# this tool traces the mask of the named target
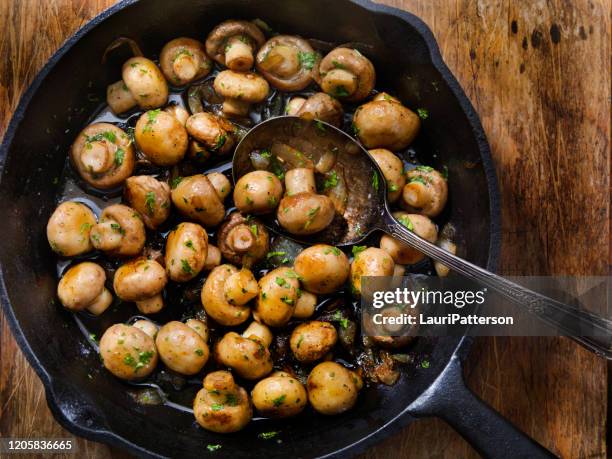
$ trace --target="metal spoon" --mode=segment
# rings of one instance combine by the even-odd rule
[[[378,165],[364,148],[350,136],[336,127],[317,120],[312,121],[292,116],[283,116],[269,119],[250,130],[236,148],[233,160],[233,176],[235,182],[246,173],[255,170],[251,156],[253,152],[268,149],[275,144],[289,146],[305,156],[296,157],[294,167],[300,167],[300,162],[317,163],[323,155],[331,152],[337,156],[335,166],[338,173],[349,187],[345,208],[342,215],[337,217],[327,229],[314,235],[300,237],[286,232],[278,223],[272,214],[261,219],[271,231],[302,243],[310,244],[322,242],[337,246],[357,245],[375,231],[382,231],[402,241],[460,274],[494,290],[549,324],[561,330],[583,346],[599,355],[612,359],[612,321],[587,311],[570,306],[523,287],[458,257],[419,237],[394,218],[388,206],[386,184]],[[576,336],[575,330],[591,330],[590,336]],[[282,168],[282,164],[278,163],[272,166]]]

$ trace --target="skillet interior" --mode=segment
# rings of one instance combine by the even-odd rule
[[[0,187],[0,231],[3,235],[0,247],[5,308],[19,342],[45,384],[50,407],[65,426],[79,434],[139,450],[174,456],[198,456],[208,444],[223,444],[223,453],[234,457],[327,455],[381,436],[375,432],[398,416],[427,388],[458,347],[459,338],[441,339],[434,348],[430,367],[402,377],[398,385],[366,392],[354,410],[337,417],[301,416],[287,423],[253,423],[240,433],[224,436],[211,434],[196,426],[191,414],[161,406],[140,406],[126,393],[124,384],[106,373],[70,315],[54,304],[56,282],[55,259],[45,239],[45,225],[55,206],[59,187],[55,179],[60,175],[70,143],[100,102],[107,84],[119,79],[121,56],[103,66],[99,61],[108,43],[122,34],[141,42],[145,55],[155,55],[168,40],[182,35],[202,38],[215,24],[229,17],[262,18],[275,29],[336,43],[357,42],[364,44],[378,72],[378,86],[398,95],[410,107],[425,107],[430,113],[416,147],[430,164],[449,166],[449,218],[462,237],[460,255],[477,264],[493,268],[497,244],[497,193],[485,139],[468,102],[457,90],[451,74],[441,74],[432,61],[430,49],[437,53],[433,39],[422,23],[409,15],[395,16],[390,9],[341,0],[333,1],[262,0],[257,2],[220,0],[176,1],[151,0],[146,2],[126,2],[112,10],[124,9],[102,21],[96,19],[63,56],[57,54],[33,86],[40,85],[20,105],[3,144],[4,161]],[[256,438],[260,431],[281,430],[281,442]],[[402,424],[410,419],[404,413]]]

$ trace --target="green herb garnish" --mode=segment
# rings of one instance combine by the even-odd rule
[[[299,51],[298,56],[300,66],[308,70],[312,70],[313,69],[319,55],[315,52],[303,52]]]
[[[183,272],[187,274],[193,274],[193,270],[188,261],[184,259],[181,259],[181,267]]]
[[[367,249],[367,246],[358,246],[358,245],[352,247],[352,252],[353,256],[357,256],[360,253]]]
[[[338,180],[337,171],[333,170],[327,174],[323,185],[324,190],[335,187],[338,185]]]
[[[282,395],[272,400],[273,403],[275,407],[280,407],[283,403],[286,398],[286,394],[282,394]]]
[[[427,119],[429,117],[429,113],[427,109],[422,108],[418,108],[417,111],[417,113],[420,119],[423,120]]]
[[[145,201],[145,205],[147,209],[148,214],[151,216],[153,215],[155,206],[156,198],[155,193],[153,192],[147,192],[146,194]]]

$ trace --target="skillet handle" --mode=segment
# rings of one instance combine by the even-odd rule
[[[523,458],[527,459],[550,458],[557,457],[534,440],[527,436],[506,419],[476,396],[464,383],[460,359],[455,355],[430,388],[409,407],[411,414],[418,416],[434,416],[442,418],[464,437],[477,452],[485,458],[504,459],[514,459]]]

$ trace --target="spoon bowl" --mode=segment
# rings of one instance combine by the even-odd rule
[[[455,272],[494,290],[592,351],[612,360],[612,323],[609,319],[555,300],[514,283],[448,252],[416,235],[392,216],[387,201],[387,187],[380,168],[365,148],[349,135],[330,124],[317,120],[309,120],[293,116],[282,116],[269,119],[250,130],[236,148],[233,160],[233,173],[234,183],[245,174],[257,169],[268,169],[282,179],[286,171],[298,167],[313,167],[327,176],[335,173],[335,178],[344,188],[344,193],[335,197],[336,217],[326,229],[313,235],[299,236],[289,233],[281,227],[273,214],[261,216],[263,223],[273,232],[305,244],[322,243],[338,246],[346,246],[360,243],[375,231],[380,230],[415,248],[433,259],[442,263]],[[323,183],[323,192],[329,192]]]

